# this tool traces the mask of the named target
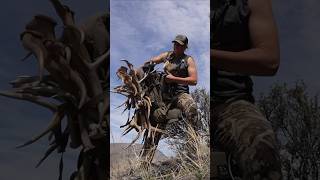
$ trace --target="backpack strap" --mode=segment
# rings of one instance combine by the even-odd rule
[[[209,21],[216,21],[216,23],[212,22],[210,22],[211,25],[215,24],[215,26],[216,26],[211,34],[213,36],[215,36],[219,30],[222,26],[224,21],[225,15],[231,4],[232,0],[227,0],[223,3],[223,7],[218,9],[217,11],[217,9],[213,11],[213,15],[211,20]],[[213,38],[217,38],[215,37],[210,37]]]
[[[192,56],[190,56],[185,54],[185,55],[180,64],[181,67],[181,64],[185,63],[186,67],[188,67],[188,58]]]
[[[163,69],[166,69],[166,66],[171,62],[169,61],[173,59],[173,51],[168,51],[168,53],[166,57],[165,58],[163,66]]]
[[[164,62],[165,64],[168,60],[169,61],[173,59],[173,51],[167,51],[168,54],[167,55],[165,58]]]

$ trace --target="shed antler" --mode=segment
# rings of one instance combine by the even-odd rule
[[[125,60],[121,60],[126,63],[127,67],[122,66],[118,69],[116,73],[118,77],[122,80],[123,84],[119,86],[115,87],[113,92],[125,95],[128,99],[120,106],[125,105],[125,110],[130,110],[131,107],[135,109],[134,113],[131,119],[127,121],[127,123],[120,128],[125,128],[123,134],[124,135],[128,134],[134,128],[138,133],[136,137],[133,140],[128,147],[132,146],[140,137],[142,133],[145,133],[145,137],[150,138],[154,134],[156,134],[151,132],[166,133],[161,129],[157,128],[151,125],[150,115],[152,106],[151,99],[146,93],[146,89],[143,89],[141,83],[143,78],[144,80],[146,76],[139,78],[137,75],[137,70],[134,69],[132,64]]]

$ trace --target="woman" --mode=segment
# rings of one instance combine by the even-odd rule
[[[181,109],[185,114],[187,119],[195,128],[199,122],[197,122],[197,107],[195,102],[192,97],[189,93],[189,85],[195,86],[197,83],[197,71],[194,59],[190,56],[185,54],[185,50],[187,49],[188,45],[188,38],[184,35],[177,35],[173,41],[172,40],[173,46],[173,51],[164,52],[157,56],[151,58],[150,62],[158,64],[160,63],[164,63],[164,71],[168,74],[165,78],[166,83],[168,83],[169,87],[170,94],[177,98],[177,107]]]
[[[279,48],[276,25],[273,18],[272,11],[271,0],[216,0],[211,3],[211,69],[213,69],[213,73],[211,73],[212,96],[211,101],[212,111],[212,122],[211,129],[214,145],[219,147],[228,152],[233,154],[239,165],[244,179],[282,179],[279,155],[276,146],[276,139],[270,123],[260,112],[254,104],[254,99],[252,93],[252,88],[253,84],[250,75],[272,76],[276,73],[279,65]]]

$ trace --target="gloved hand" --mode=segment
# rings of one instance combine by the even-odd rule
[[[145,72],[149,72],[153,71],[156,64],[151,61],[147,61],[147,63],[146,61],[142,67],[143,71]]]

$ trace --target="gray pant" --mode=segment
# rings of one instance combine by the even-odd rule
[[[281,164],[280,159],[276,145],[276,139],[271,124],[262,114],[254,104],[244,100],[238,100],[228,104],[224,104],[213,107],[212,131],[215,144],[222,148],[225,151],[233,154],[239,165],[245,180],[276,180],[281,179]]]

